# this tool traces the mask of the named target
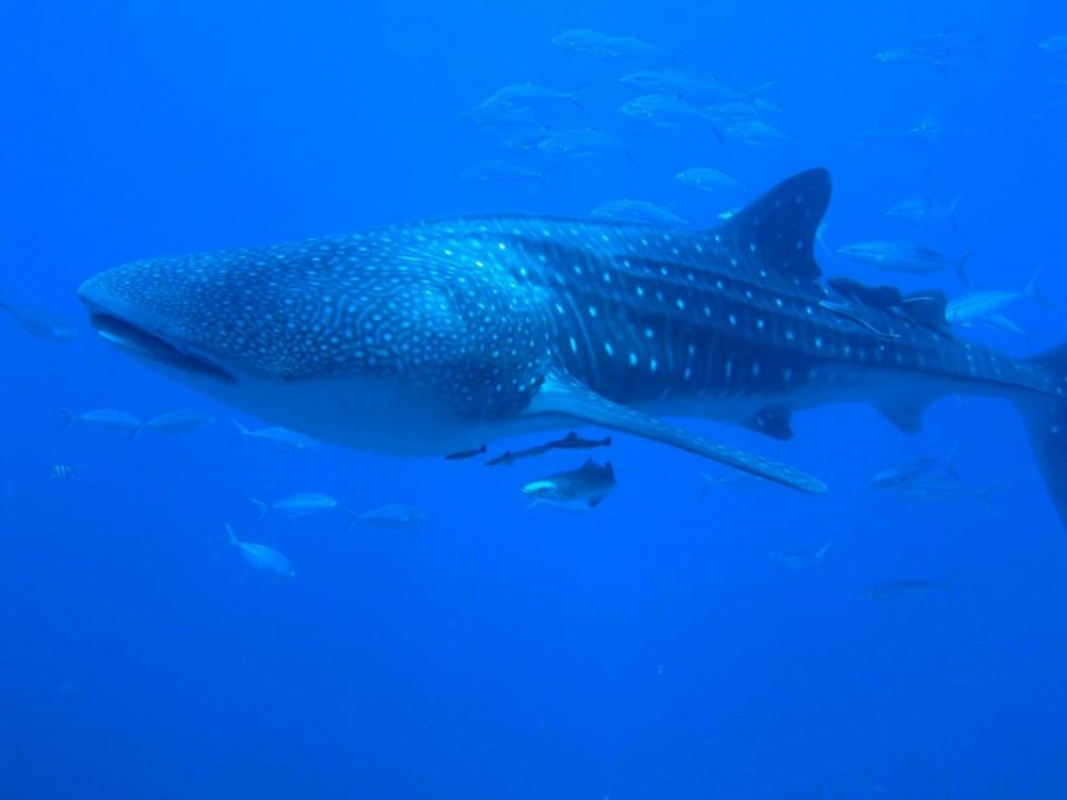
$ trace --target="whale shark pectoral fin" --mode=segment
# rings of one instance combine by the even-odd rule
[[[922,429],[924,412],[932,400],[927,397],[901,397],[877,405],[877,410],[895,427],[902,433],[913,435],[920,433]]]
[[[612,401],[596,393],[578,381],[549,375],[522,414],[530,416],[560,416],[617,430],[673,446],[680,449],[733,467],[765,479],[808,493],[822,493],[827,487],[819,480],[799,470],[732,447],[712,442],[704,438]]]

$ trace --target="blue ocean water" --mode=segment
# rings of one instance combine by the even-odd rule
[[[0,302],[47,307],[77,328],[77,342],[42,340],[0,314],[0,798],[657,798],[1059,798],[1067,795],[1067,643],[1061,587],[1067,542],[1015,412],[1005,401],[945,398],[928,410],[922,433],[906,437],[866,405],[830,406],[798,414],[789,443],[706,421],[684,421],[693,430],[813,471],[832,488],[816,498],[769,486],[708,485],[698,472],[726,474],[693,456],[620,434],[607,453],[620,478],[614,494],[586,515],[526,507],[522,483],[576,464],[564,454],[488,470],[478,460],[396,459],[332,447],[301,453],[238,437],[234,423],[265,425],[127,360],[93,334],[74,292],[85,277],[132,259],[279,242],[474,211],[583,215],[610,199],[652,201],[699,228],[802,168],[829,167],[836,187],[818,257],[826,273],[962,295],[956,274],[884,275],[828,252],[850,243],[885,239],[921,242],[967,263],[973,286],[1020,289],[1037,269],[1049,307],[1023,300],[1005,312],[1023,334],[974,327],[959,333],[1022,358],[1067,341],[1062,214],[1067,167],[1067,53],[1040,44],[1067,33],[1063,4],[693,2],[459,3],[43,3],[9,0],[0,13]],[[641,93],[619,79],[637,70],[671,67],[714,78],[742,93],[766,85],[760,117],[782,140],[756,145],[699,121],[668,128],[645,125],[617,111]],[[505,147],[516,131],[485,129],[464,116],[502,87],[528,81],[576,95],[544,118],[549,130],[595,127],[625,145],[599,156],[555,162]],[[1000,485],[990,500],[932,504],[870,490],[866,478],[889,465],[950,453],[968,487]],[[398,502],[427,514],[412,527],[349,526],[343,511],[295,519],[271,511],[260,523],[249,497],[271,501],[303,490],[327,493],[358,512]],[[59,410],[124,409],[144,419],[182,407],[215,416],[208,429],[175,436],[63,425]],[[576,52],[552,41],[571,28],[639,38],[670,53],[669,64]],[[225,522],[241,537],[282,551],[298,573],[292,580],[254,570],[226,540]],[[957,224],[914,225],[884,212],[909,197],[952,203]],[[746,188],[705,194],[680,184],[675,174],[700,165],[725,170]],[[920,578],[952,589],[878,602],[865,594],[871,585]],[[537,175],[482,183],[463,174],[500,158]],[[792,569],[773,553],[811,552],[834,542],[819,563]],[[69,480],[49,475],[55,464],[77,467]],[[912,63],[876,56],[905,49]]]

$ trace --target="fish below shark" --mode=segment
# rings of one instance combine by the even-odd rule
[[[79,293],[99,334],[125,351],[239,409],[322,440],[393,455],[442,455],[523,433],[591,424],[655,440],[802,491],[823,492],[825,485],[805,472],[695,435],[661,417],[700,417],[740,425],[780,440],[791,438],[791,415],[798,410],[835,402],[870,402],[903,432],[917,432],[924,407],[948,393],[1007,397],[1024,413],[1040,466],[1061,519],[1067,519],[1067,346],[1020,361],[955,336],[945,320],[946,297],[935,290],[906,295],[894,288],[823,277],[812,247],[832,189],[828,171],[814,168],[782,182],[717,228],[694,232],[641,224],[523,216],[474,216],[399,225],[374,231],[287,244],[136,262],[110,269],[85,281]]]

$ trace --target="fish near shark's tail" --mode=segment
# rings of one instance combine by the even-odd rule
[[[1052,378],[1055,395],[1040,397],[1029,396],[1016,399],[1016,403],[1025,419],[1035,457],[1049,493],[1063,524],[1067,528],[1067,343],[1030,359],[1025,362],[1044,370]]]

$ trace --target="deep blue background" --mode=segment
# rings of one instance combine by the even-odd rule
[[[474,462],[400,461],[333,449],[293,455],[233,439],[230,412],[123,359],[89,334],[73,293],[82,278],[126,260],[342,232],[421,216],[501,210],[581,214],[608,198],[643,197],[704,221],[722,208],[676,184],[673,174],[689,166],[721,166],[757,189],[813,164],[831,167],[837,187],[826,236],[831,243],[918,235],[882,210],[909,195],[961,196],[962,242],[949,232],[926,241],[954,254],[973,248],[972,275],[979,284],[1018,287],[1041,265],[1045,293],[1067,307],[1063,246],[1066,117],[1036,43],[1067,30],[1063,3],[857,2],[321,2],[6,2],[0,9],[0,298],[44,304],[79,321],[83,339],[68,347],[29,338],[0,317],[0,797],[7,798],[734,798],[1059,798],[1067,795],[1067,635],[1063,586],[1067,541],[1033,466],[1020,422],[1005,402],[943,400],[918,438],[903,437],[868,407],[835,407],[802,414],[788,445],[702,422],[691,426],[806,468],[832,484],[830,495],[813,499],[770,488],[713,490],[703,502],[696,458],[620,436],[610,455],[621,476],[618,492],[591,515],[565,516],[526,507],[518,486],[570,461],[562,458],[491,471]],[[785,109],[772,120],[797,141],[774,149],[722,148],[703,131],[645,131],[613,111],[632,94],[617,82],[621,67],[557,49],[550,38],[575,26],[640,37],[682,54],[683,64],[743,88],[776,81],[768,97]],[[502,85],[528,79],[582,93],[589,121],[630,141],[640,169],[608,156],[555,169],[551,189],[473,186],[458,176],[475,162],[499,156],[499,139],[455,118]],[[959,468],[974,486],[1004,481],[991,516],[977,503],[923,506],[869,492],[863,477],[920,453],[941,454],[957,443]],[[394,501],[424,508],[430,519],[413,530],[346,529],[343,517],[265,521],[254,530],[248,496],[275,498],[298,490],[328,491],[359,510]],[[122,442],[120,434],[59,427],[59,408],[121,407],[145,416],[188,405],[212,411],[220,423],[201,435]],[[873,54],[942,28],[981,37],[981,56],[955,60],[945,78],[932,69],[881,66]],[[223,521],[289,555],[300,575],[288,583],[247,569],[224,539]],[[1022,355],[1067,339],[1060,312],[1021,306],[1013,314],[1031,338],[980,337]],[[952,581],[956,593],[877,605],[859,596],[869,584],[902,576]],[[945,132],[927,148],[892,141],[854,148],[845,140],[866,126],[906,127],[931,115]],[[790,571],[768,557],[776,548],[810,549],[837,542],[818,569]],[[86,464],[75,481],[48,480],[53,463]],[[933,283],[960,291],[950,274]]]

